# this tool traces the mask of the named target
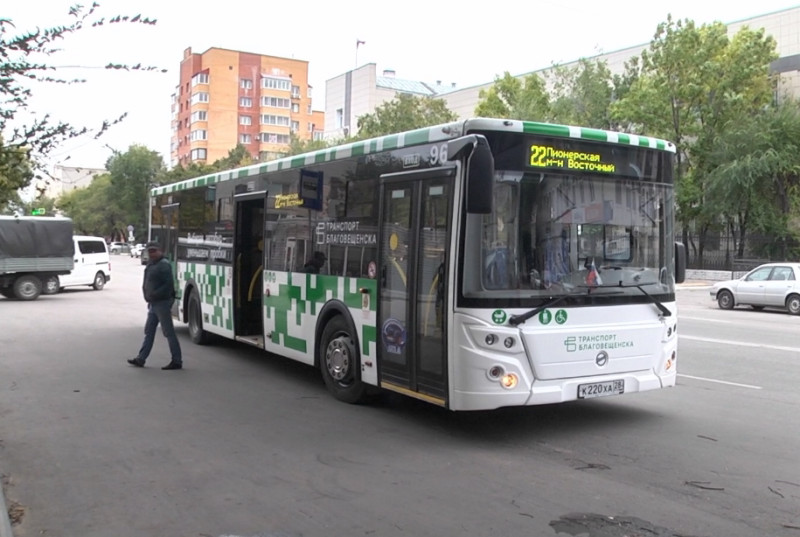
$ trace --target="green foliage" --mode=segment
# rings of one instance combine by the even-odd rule
[[[324,140],[314,140],[310,139],[306,140],[301,139],[291,132],[290,137],[290,141],[289,150],[286,156],[297,155],[322,149],[328,148],[331,144]]]
[[[737,253],[742,256],[745,236],[750,231],[771,237],[773,242],[766,247],[782,257],[789,255],[783,248],[787,243],[795,242],[800,233],[798,223],[792,221],[792,215],[797,214],[800,186],[800,111],[796,102],[789,102],[779,106],[769,108],[760,114],[730,120],[714,142],[708,160],[710,168],[707,193],[728,226],[736,231],[740,247]]]
[[[605,61],[582,59],[573,67],[557,66],[547,75],[552,81],[551,103],[550,105],[552,121],[563,124],[584,126],[608,130],[612,128],[610,108],[613,91],[611,74]]]
[[[229,151],[228,156],[218,160],[211,166],[218,171],[233,169],[249,165],[253,163],[253,159],[248,149],[243,144],[238,144],[235,148]]]
[[[427,97],[419,97],[407,94],[399,94],[396,98],[377,107],[374,113],[364,115],[358,118],[358,133],[355,139],[364,139],[396,133],[449,122],[457,120],[457,116],[447,108],[444,100]]]
[[[505,72],[502,78],[498,77],[488,90],[481,90],[479,94],[479,102],[475,110],[476,116],[535,121],[551,121],[550,100],[543,80],[535,74],[530,74],[521,80]]]
[[[144,229],[149,219],[149,191],[156,183],[157,179],[164,168],[162,157],[157,152],[150,150],[143,146],[133,145],[124,153],[116,153],[107,161],[106,168],[109,173],[111,186],[114,192],[114,203],[125,221],[123,229],[128,225],[132,225],[137,229]]]
[[[685,238],[692,229],[699,238],[697,252],[701,260],[706,234],[719,223],[719,214],[713,197],[709,197],[708,180],[716,165],[711,156],[716,139],[727,125],[742,118],[760,114],[772,100],[774,83],[769,73],[769,65],[776,57],[774,40],[760,31],[742,28],[730,40],[724,24],[718,23],[698,27],[691,21],[675,21],[670,17],[659,25],[650,46],[642,54],[639,62],[631,62],[623,79],[624,96],[612,105],[612,115],[617,122],[633,132],[640,132],[668,139],[676,143],[679,150],[677,157],[678,217],[683,224]]]
[[[0,18],[0,135],[0,205],[5,204],[16,190],[28,186],[35,177],[41,178],[44,170],[46,157],[64,141],[84,135],[99,137],[109,128],[123,119],[125,115],[104,121],[95,127],[76,126],[54,119],[47,115],[37,117],[26,124],[20,119],[21,113],[27,110],[29,101],[32,96],[31,81],[56,84],[72,84],[84,82],[80,79],[68,79],[57,76],[55,67],[47,63],[47,59],[59,52],[59,42],[78,32],[106,25],[123,23],[153,25],[156,21],[137,15],[132,17],[118,15],[107,19],[99,14],[99,4],[94,3],[87,9],[81,5],[74,5],[68,12],[69,22],[63,25],[14,34],[16,27],[11,20]],[[139,65],[129,66],[110,62],[104,68],[113,70],[154,71],[159,68]]]
[[[6,211],[9,207],[9,202],[19,201],[17,191],[30,183],[34,176],[34,174],[31,163],[26,151],[20,147],[8,147],[4,145],[2,136],[0,136],[0,212]]]
[[[122,208],[118,205],[110,174],[97,175],[88,187],[73,190],[61,196],[58,201],[59,208],[73,220],[76,234],[82,234],[100,236],[108,238],[115,238],[127,235],[125,229],[130,223],[127,219]],[[147,228],[137,227],[137,232],[143,231]]]

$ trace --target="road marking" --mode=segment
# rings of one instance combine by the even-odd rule
[[[751,343],[738,341],[709,338],[694,336],[687,336],[682,334],[678,337],[683,339],[700,341],[714,343],[726,344],[738,346],[760,348],[783,351],[794,352],[800,352],[800,348],[794,347],[780,346],[756,343]]]
[[[712,322],[724,324],[730,324],[736,322],[736,321],[716,319],[700,318],[696,317],[684,316],[679,314],[679,320],[694,320],[708,322]]]
[[[759,390],[763,389],[762,387],[758,386],[738,383],[720,380],[707,378],[681,374],[680,373],[676,376],[692,379],[715,383],[723,384],[733,386]]]

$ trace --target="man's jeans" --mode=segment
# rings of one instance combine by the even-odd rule
[[[144,362],[150,354],[154,341],[157,327],[160,322],[163,333],[167,339],[171,355],[171,362],[177,364],[182,364],[182,355],[180,345],[176,336],[172,320],[171,309],[173,302],[172,298],[167,300],[148,303],[148,313],[144,331],[145,337],[137,358]]]

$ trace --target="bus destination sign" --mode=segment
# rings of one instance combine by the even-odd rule
[[[611,155],[604,155],[600,148],[594,147],[589,150],[580,150],[557,145],[556,143],[534,143],[529,146],[528,159],[528,166],[535,168],[558,169],[564,170],[612,174],[616,172],[616,166],[612,160]]]

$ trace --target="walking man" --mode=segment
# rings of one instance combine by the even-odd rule
[[[146,245],[149,261],[145,269],[142,289],[144,298],[148,305],[148,312],[144,331],[145,337],[137,356],[128,360],[128,364],[143,368],[153,346],[157,327],[159,323],[168,342],[171,355],[171,362],[161,369],[166,370],[177,370],[182,369],[182,355],[180,345],[175,333],[172,319],[171,310],[175,295],[171,265],[165,257],[159,243],[151,242]]]

